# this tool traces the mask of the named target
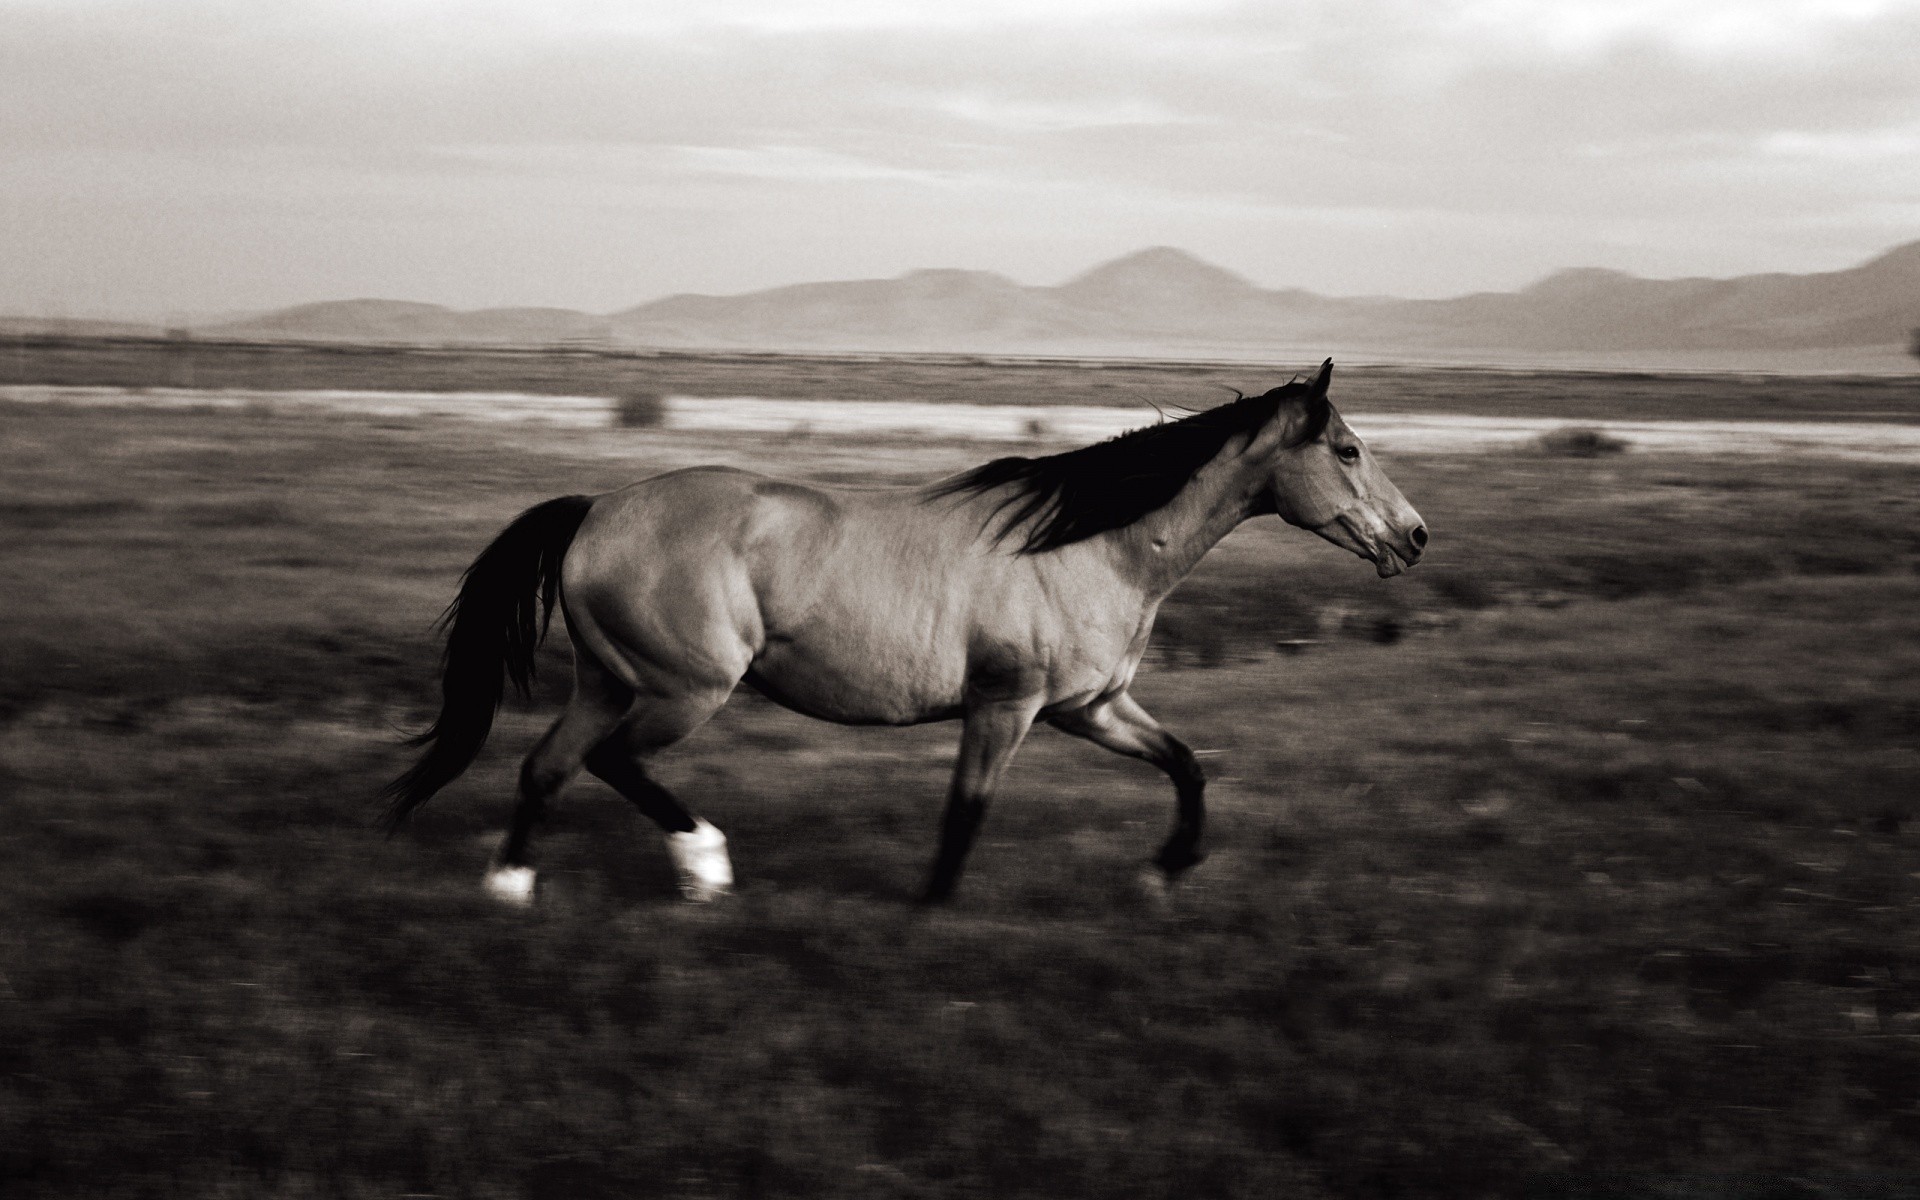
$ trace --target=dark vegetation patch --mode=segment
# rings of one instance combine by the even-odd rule
[[[109,520],[142,512],[146,506],[135,500],[108,498],[78,498],[54,500],[24,499],[0,501],[0,525],[25,530],[45,530],[72,523]]]
[[[1577,458],[1599,458],[1625,453],[1630,447],[1629,442],[1599,429],[1583,427],[1563,427],[1541,434],[1532,444],[1537,453],[1550,457]]]
[[[634,390],[623,393],[618,399],[615,410],[616,423],[623,428],[659,428],[667,422],[668,410],[665,400],[660,394],[650,391]]]

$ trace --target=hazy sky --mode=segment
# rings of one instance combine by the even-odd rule
[[[1839,269],[1920,234],[1920,0],[1362,0],[1239,4],[1186,0],[490,0],[0,0],[0,312],[198,314],[367,295],[471,306],[549,304],[606,312],[675,291],[730,292],[802,280],[888,276],[926,265],[994,269],[1026,283],[1057,283],[1097,262],[1150,244],[1178,245],[1265,284],[1349,294],[1443,295],[1519,286],[1557,267],[1600,264],[1658,276]]]

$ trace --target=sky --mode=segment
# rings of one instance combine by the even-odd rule
[[[1602,266],[1658,277],[1844,269],[1920,233],[1920,0],[1309,0],[1299,3],[1113,0],[0,0],[0,313],[174,319],[356,297],[408,298],[465,308],[544,304],[607,313],[678,291],[728,293],[809,280],[888,277],[926,266],[995,270],[1026,284],[1056,284],[1110,258],[1156,244],[1180,247],[1265,285],[1348,295],[1444,296],[1520,287],[1561,267]]]

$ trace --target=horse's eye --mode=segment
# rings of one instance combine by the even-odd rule
[[[1338,451],[1339,456],[1345,463],[1356,463],[1360,457],[1360,449],[1356,446],[1349,445],[1341,447]]]

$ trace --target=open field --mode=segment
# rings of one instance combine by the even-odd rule
[[[639,392],[693,396],[988,404],[1205,407],[1222,402],[1236,389],[1256,394],[1318,364],[1319,354],[1262,364],[1135,360],[996,359],[961,355],[806,355],[766,353],[444,349],[343,345],[173,342],[22,338],[0,339],[0,385],[210,389],[501,392],[620,397]],[[1341,362],[1335,387],[1343,410],[1620,420],[1920,420],[1920,369],[1908,375],[1668,374],[1640,371],[1504,370],[1476,367],[1354,366]]]
[[[1357,411],[1349,414],[1350,425],[1380,453],[1469,453],[1522,448],[1556,434],[1603,435],[1615,449],[1691,454],[1813,455],[1920,464],[1920,425],[1889,421],[1619,420]],[[665,430],[840,438],[871,442],[874,435],[970,441],[1026,443],[1028,452],[1101,440],[1153,423],[1164,415],[1144,407],[988,404],[886,400],[785,399],[667,395],[647,400],[648,421]],[[377,420],[432,418],[536,424],[603,431],[620,425],[621,403],[613,398],[524,393],[207,390],[170,388],[143,389],[41,385],[0,385],[0,402],[146,410],[183,409],[330,414]]]
[[[427,715],[436,649],[425,633],[470,557],[520,507],[694,461],[728,461],[818,479],[920,479],[979,459],[979,445],[917,438],[770,440],[697,432],[567,429],[265,412],[140,412],[19,405],[0,409],[0,856],[0,1191],[8,1196],[1021,1197],[1920,1194],[1920,788],[1920,467],[1706,456],[1397,455],[1386,466],[1434,530],[1429,562],[1391,582],[1334,548],[1268,521],[1234,534],[1169,604],[1138,695],[1199,750],[1214,777],[1211,858],[1161,913],[1131,883],[1171,816],[1170,789],[1153,772],[1043,730],[1016,762],[952,909],[926,913],[905,902],[929,858],[955,727],[854,731],[807,721],[745,694],[662,764],[662,777],[732,837],[741,895],[705,912],[677,907],[658,839],[609,791],[578,784],[543,842],[545,904],[530,916],[493,911],[476,887],[517,760],[552,708],[509,709],[483,761],[391,842],[371,832],[372,793],[406,761],[394,738]]]

